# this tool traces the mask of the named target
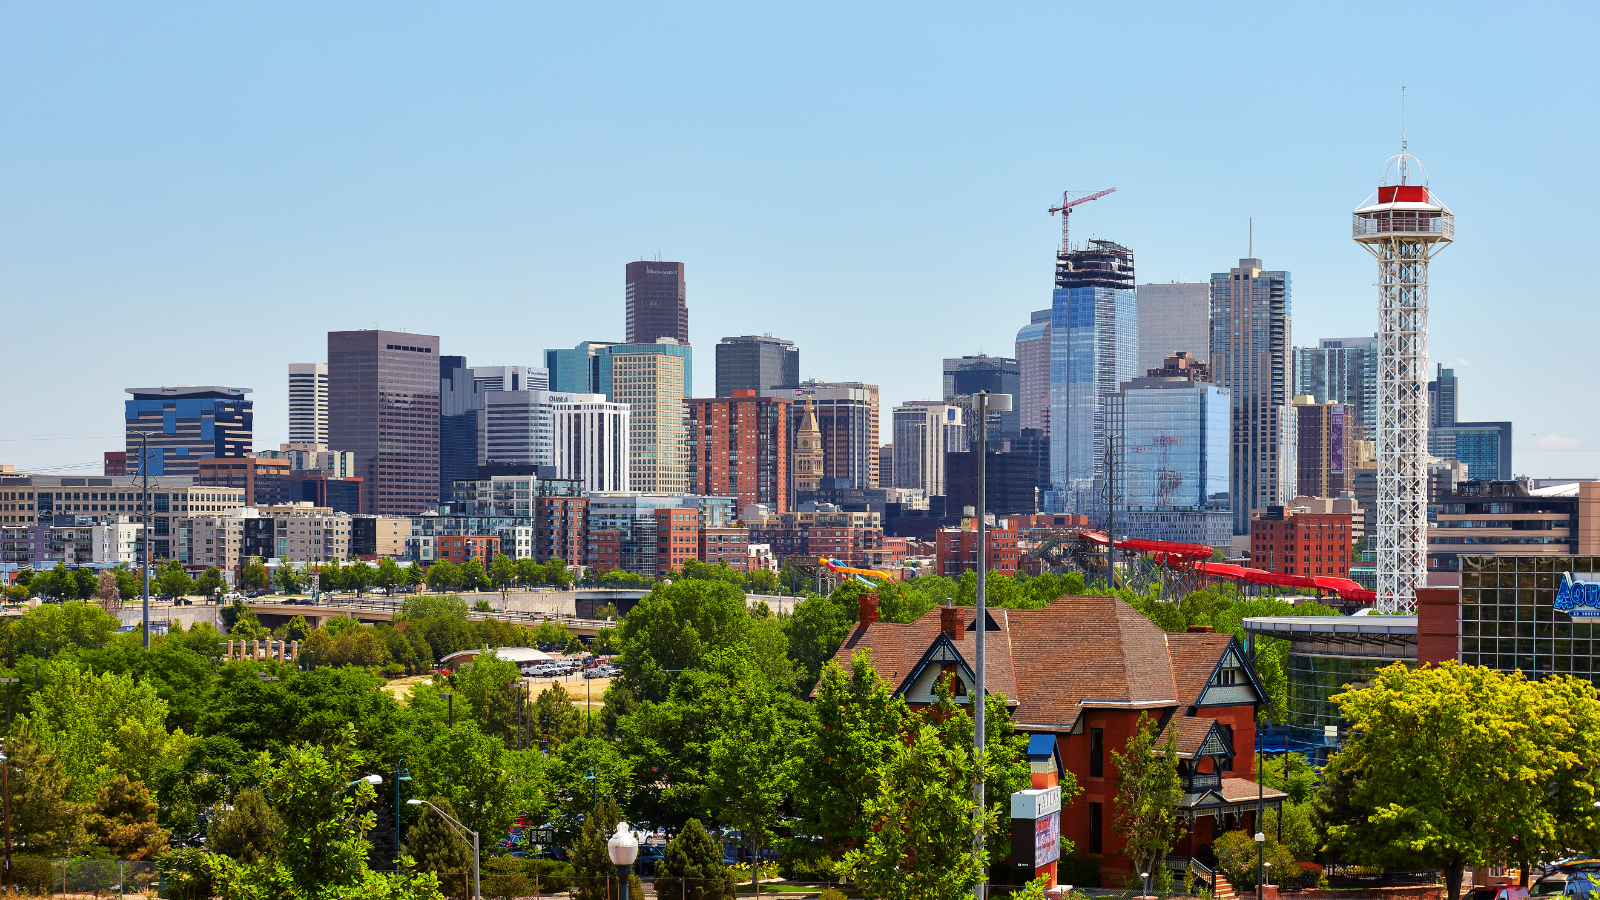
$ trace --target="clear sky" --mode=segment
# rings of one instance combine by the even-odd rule
[[[258,448],[286,440],[286,363],[325,360],[327,331],[380,326],[442,335],[442,350],[477,364],[542,364],[543,349],[623,337],[623,264],[645,256],[685,262],[698,396],[713,392],[713,346],[721,336],[769,332],[800,344],[802,377],[879,383],[887,406],[940,395],[940,359],[970,353],[1008,354],[1030,310],[1048,307],[1059,221],[1045,212],[1065,190],[1118,189],[1074,215],[1074,237],[1109,237],[1135,250],[1139,281],[1202,280],[1245,256],[1249,217],[1264,265],[1292,271],[1294,343],[1376,330],[1375,262],[1349,239],[1349,222],[1399,143],[1399,83],[1409,84],[1409,141],[1457,218],[1456,243],[1432,267],[1432,358],[1458,368],[1464,420],[1514,420],[1517,473],[1600,476],[1600,423],[1593,394],[1596,277],[1586,270],[1596,236],[1596,7],[1592,4],[1162,4],[892,3],[808,4],[30,3],[0,3],[0,285],[6,389],[0,396],[0,460],[33,470],[92,463],[121,444],[123,388],[197,382],[254,388]]]

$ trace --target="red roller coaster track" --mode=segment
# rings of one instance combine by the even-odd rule
[[[1374,592],[1349,579],[1329,576],[1310,576],[1275,573],[1263,570],[1210,561],[1214,550],[1206,545],[1136,539],[1128,539],[1115,542],[1115,547],[1150,554],[1158,563],[1174,570],[1193,572],[1200,575],[1271,586],[1313,589],[1333,593],[1348,601],[1371,604],[1377,598]],[[1078,533],[1080,538],[1102,545],[1108,544],[1108,537],[1102,532],[1081,529]]]

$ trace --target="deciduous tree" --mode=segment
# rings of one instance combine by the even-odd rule
[[[1125,854],[1134,862],[1135,871],[1152,873],[1154,890],[1159,892],[1169,887],[1171,876],[1162,862],[1179,835],[1183,824],[1178,815],[1178,806],[1183,794],[1177,766],[1179,761],[1175,727],[1168,731],[1165,742],[1158,741],[1158,727],[1147,713],[1141,712],[1134,733],[1125,745],[1126,753],[1112,751],[1113,764],[1118,776],[1114,830],[1125,839]]]

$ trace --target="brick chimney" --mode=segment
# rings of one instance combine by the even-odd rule
[[[940,619],[941,631],[953,641],[958,641],[962,640],[965,627],[965,608],[948,606],[940,608]]]
[[[1187,626],[1187,633],[1213,633],[1213,626],[1207,625],[1191,625]]]
[[[879,595],[874,591],[860,594],[859,603],[859,627],[864,628],[879,621]]]

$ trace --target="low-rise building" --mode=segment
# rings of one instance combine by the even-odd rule
[[[964,572],[977,570],[979,545],[975,519],[965,517],[960,528],[942,528],[937,534],[935,556],[937,573],[945,577],[959,579]],[[1017,570],[1019,554],[1018,546],[1019,532],[1007,518],[995,518],[991,513],[985,535],[987,550],[986,564],[989,571],[1014,576]]]
[[[466,535],[468,536],[441,537],[438,542],[437,556],[439,560],[459,565],[474,559],[480,562],[487,570],[501,550],[501,538],[497,535]]]
[[[656,576],[663,576],[682,567],[685,562],[699,558],[700,530],[698,510],[682,508],[659,508],[654,511],[657,548],[656,559]]]
[[[801,558],[813,560],[822,557],[836,559],[850,567],[881,568],[886,558],[881,520],[877,513],[844,511],[827,504],[803,504],[800,511],[778,513],[775,521],[765,521],[750,528],[750,542],[770,544],[777,559]]]
[[[1455,491],[1438,497],[1430,507],[1431,524],[1428,530],[1428,572],[1433,573],[1459,573],[1461,556],[1500,557],[1577,556],[1582,532],[1580,525],[1584,518],[1595,519],[1600,495],[1594,488],[1584,493],[1580,482],[1531,490],[1519,481],[1472,480],[1459,484]]]
[[[1354,531],[1351,512],[1313,512],[1304,507],[1269,506],[1252,516],[1250,536],[1250,565],[1255,568],[1277,573],[1310,576],[1318,575],[1348,577],[1352,562]]]
[[[406,541],[411,531],[411,517],[391,516],[366,516],[359,515],[351,517],[351,555],[357,558],[370,561],[386,558],[398,558],[406,555]]]
[[[725,564],[734,569],[748,572],[751,561],[749,551],[748,530],[744,528],[731,527],[729,528],[699,528],[698,558],[703,562],[714,565]]]

